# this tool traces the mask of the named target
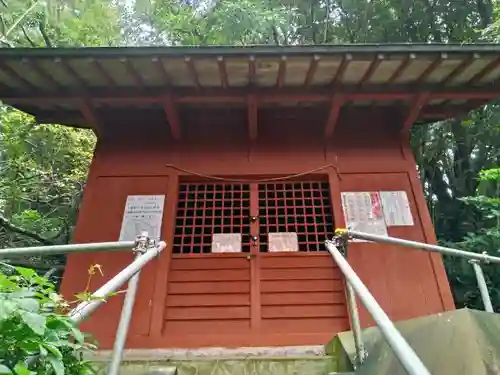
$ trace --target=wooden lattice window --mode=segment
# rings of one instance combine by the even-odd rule
[[[285,183],[276,183],[260,184],[258,189],[259,193],[259,218],[260,252],[267,252],[269,247],[268,238],[268,233],[279,232],[293,232],[297,233],[299,251],[325,251],[324,240],[331,236],[333,229],[333,222],[329,186],[327,182],[287,182]]]
[[[250,232],[250,184],[193,183],[181,183],[179,189],[178,205],[173,246],[173,252],[178,254],[211,253],[213,233],[240,233],[242,237],[242,252],[249,252],[251,239]]]

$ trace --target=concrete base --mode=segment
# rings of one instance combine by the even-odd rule
[[[120,375],[174,375],[173,368],[177,370],[177,375],[300,375],[327,375],[339,370],[335,355],[326,355],[323,346],[309,346],[305,347],[293,347],[239,348],[235,349],[219,348],[181,349],[125,350]],[[109,351],[102,351],[90,359],[100,368],[99,374],[104,374],[111,354]]]

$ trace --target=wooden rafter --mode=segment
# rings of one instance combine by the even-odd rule
[[[116,86],[116,82],[114,80],[104,67],[100,64],[98,60],[92,59],[91,58],[91,62],[95,67],[96,69],[103,78],[107,81],[108,85],[112,87]]]
[[[369,67],[359,82],[359,85],[364,85],[369,82],[376,70],[383,60],[384,56],[380,54],[378,54],[372,61],[369,66]]]
[[[228,76],[226,64],[224,58],[225,57],[219,56],[217,59],[219,74],[222,88],[228,88],[229,86]]]
[[[201,89],[201,85],[199,79],[193,59],[191,57],[187,56],[186,58],[185,56],[185,62],[187,66],[189,74],[193,83],[197,89]]]
[[[71,78],[76,82],[80,89],[86,89],[87,85],[87,83],[66,60],[63,60],[59,58],[58,58],[54,60],[56,63],[61,64],[62,67]]]
[[[421,84],[426,81],[426,80],[435,70],[442,62],[443,60],[447,59],[447,54],[441,54],[440,57],[432,61],[431,63],[418,78],[416,82],[416,84]]]
[[[249,139],[253,141],[256,140],[258,135],[258,109],[257,100],[255,95],[248,95],[247,100],[248,122]]]
[[[392,84],[398,80],[416,58],[416,54],[409,54],[404,60],[398,67],[387,81],[387,84]]]
[[[401,133],[408,133],[410,129],[413,124],[418,118],[421,112],[421,111],[429,100],[432,95],[428,92],[424,92],[426,93],[421,93],[415,96],[409,108],[409,110],[401,129]]]
[[[177,140],[181,139],[180,122],[180,118],[177,109],[171,96],[167,95],[164,99],[163,106],[167,120],[169,124],[172,137]]]
[[[88,124],[92,125],[95,133],[98,137],[102,136],[103,125],[95,109],[90,101],[83,99],[79,103],[81,114],[82,112],[83,117]]]
[[[325,127],[325,138],[329,138],[333,135],[340,113],[342,107],[345,102],[345,97],[341,94],[335,94],[331,102],[331,106],[328,118]]]
[[[164,85],[169,86],[171,82],[169,75],[166,70],[160,57],[154,57],[153,56],[152,61],[156,67],[158,72],[161,76],[163,80]]]
[[[16,70],[11,67],[6,63],[0,60],[0,69],[2,70],[11,77],[18,81],[19,82],[24,86],[29,89],[33,90],[38,90],[38,89],[35,85],[25,78],[19,74]]]
[[[340,64],[336,72],[335,73],[333,78],[331,82],[332,85],[337,85],[342,83],[342,80],[346,70],[349,64],[352,59],[352,55],[350,54],[346,54],[342,59]]]
[[[440,83],[444,86],[445,86],[453,82],[453,80],[459,76],[472,64],[480,57],[479,54],[474,54],[474,55],[465,60],[463,60],[451,73]]]
[[[131,62],[126,58],[123,58],[119,60],[121,61],[128,73],[133,79],[135,83],[139,88],[143,89],[145,86],[144,80],[140,74],[135,68]]]
[[[286,75],[286,71],[287,63],[286,65],[287,57],[285,56],[281,56],[278,71],[276,86],[279,88],[282,88],[284,84]]]
[[[56,89],[61,88],[61,85],[54,78],[54,77],[49,74],[35,61],[34,61],[27,59],[22,59],[22,63],[25,64],[29,65],[30,69],[38,74],[44,81],[44,83],[48,83],[49,84]]]
[[[318,67],[319,62],[320,60],[320,56],[315,54],[311,60],[306,76],[304,83],[304,86],[308,86],[311,85],[314,79],[314,76]]]
[[[474,86],[476,85],[485,77],[500,66],[500,58],[496,58],[489,63],[479,72],[474,75],[467,83],[470,86]]]
[[[249,81],[249,85],[252,86],[256,84],[256,67],[255,56],[251,55],[249,58],[248,65],[248,71]]]

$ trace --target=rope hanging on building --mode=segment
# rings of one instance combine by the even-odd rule
[[[301,177],[307,175],[315,173],[321,171],[330,167],[334,168],[340,179],[340,173],[338,167],[334,164],[329,164],[310,170],[303,172],[280,177],[261,179],[244,179],[223,177],[208,175],[197,172],[177,166],[173,164],[166,164],[166,167],[169,167],[181,172],[199,177],[218,181],[240,183],[264,183],[288,180]]]

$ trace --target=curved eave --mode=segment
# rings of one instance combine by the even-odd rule
[[[227,106],[242,107],[286,107],[290,110],[303,106],[328,106],[339,112],[344,105],[357,106],[382,106],[407,113],[405,127],[417,122],[438,120],[463,114],[497,97],[498,86],[496,82],[500,74],[500,46],[487,44],[471,45],[397,45],[355,45],[279,47],[269,46],[229,47],[165,47],[119,48],[33,49],[0,49],[0,99],[6,103],[36,116],[40,122],[54,122],[75,126],[97,125],[100,111],[120,111],[123,107],[145,111],[165,110],[169,123],[178,121],[172,113],[179,107]]]

